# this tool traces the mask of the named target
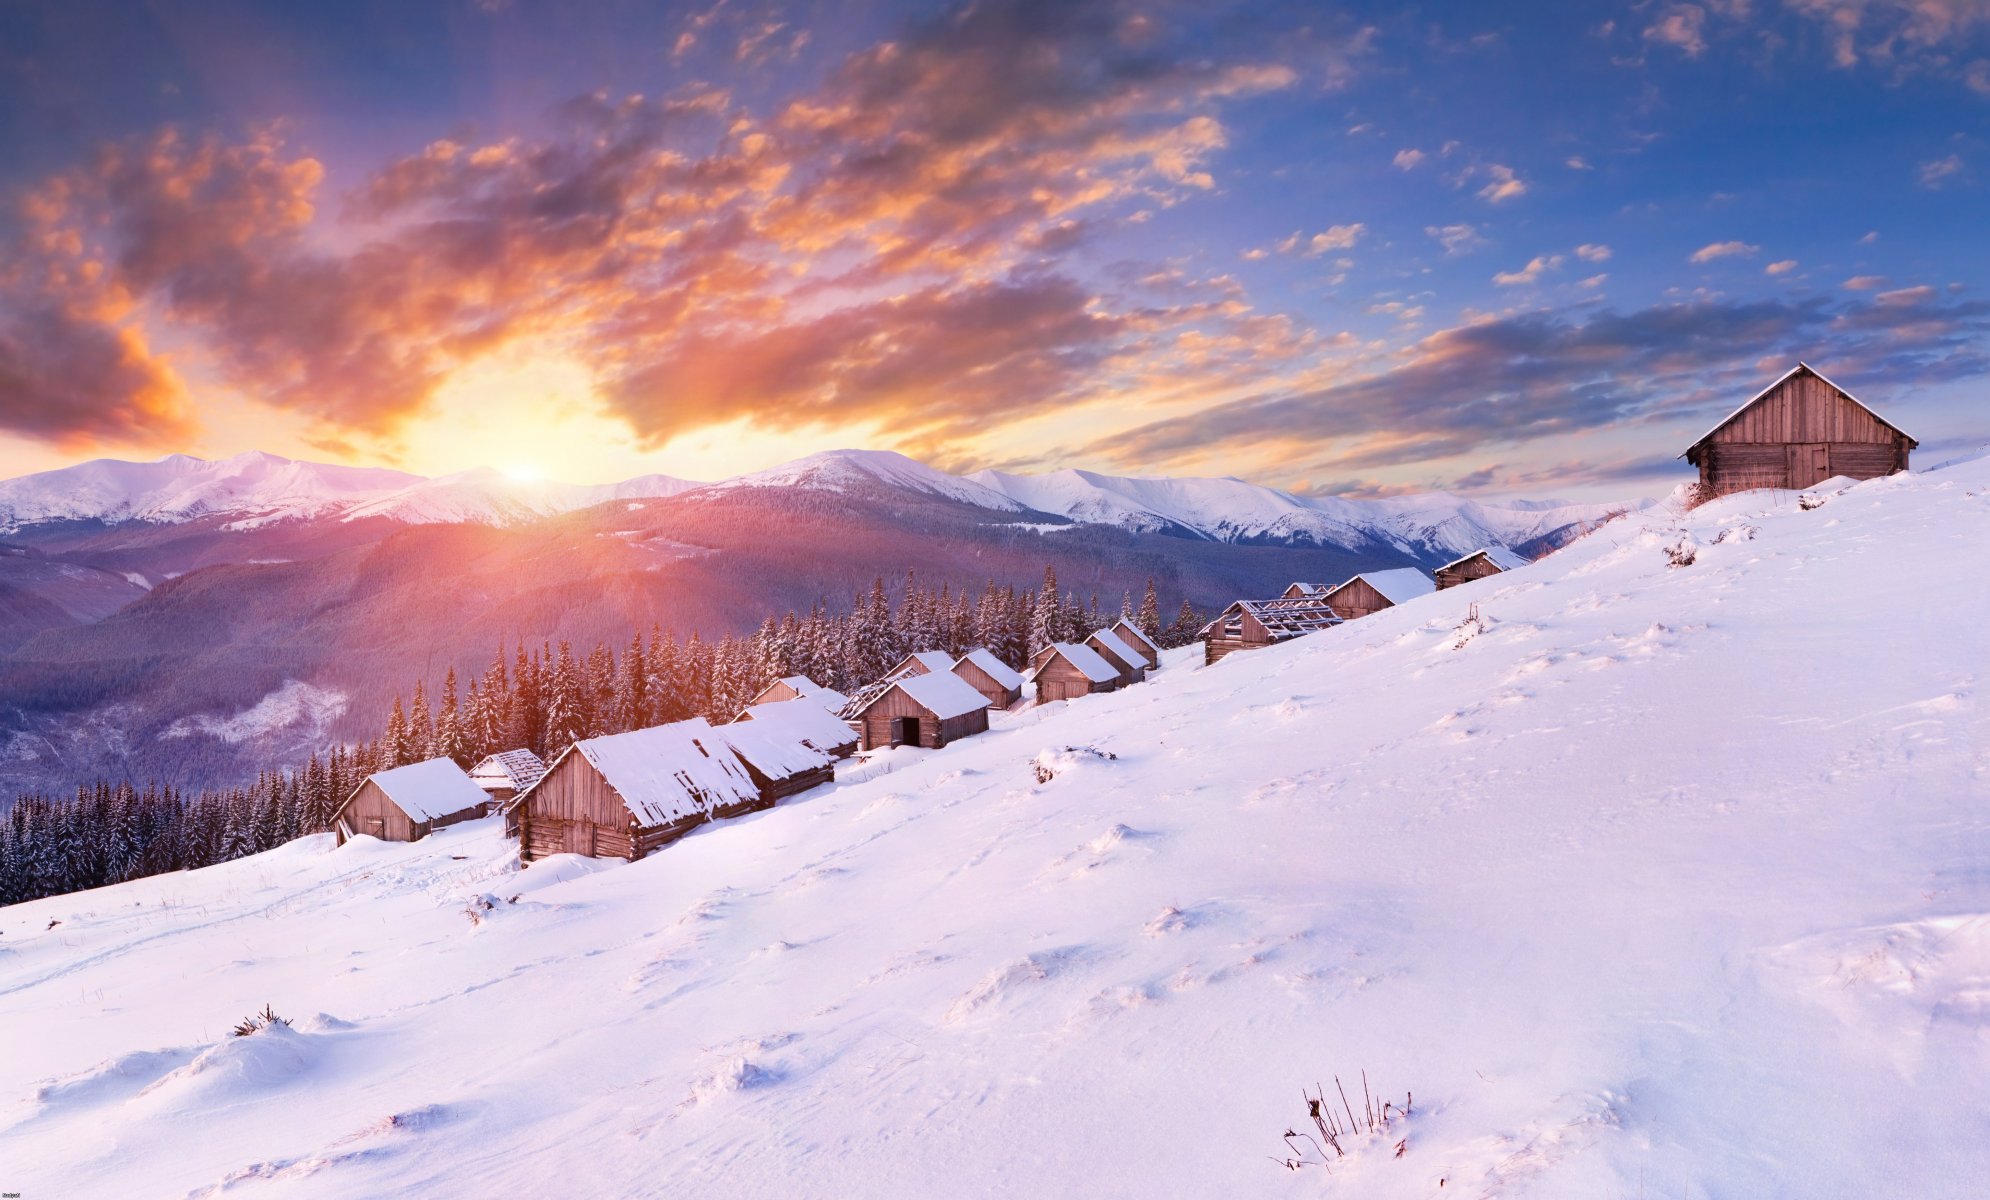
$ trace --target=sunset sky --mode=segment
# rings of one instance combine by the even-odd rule
[[[1235,475],[1293,489],[1361,495],[1442,487],[1491,495],[1654,495],[1684,476],[1674,457],[1705,427],[1802,357],[1922,439],[1917,465],[1990,441],[1985,181],[1990,181],[1990,0],[1739,0],[1432,5],[1014,2],[938,5],[539,3],[529,0],[118,3],[47,0],[0,6],[0,476],[96,457],[250,450],[440,473],[486,464],[588,482],[652,471],[712,479],[837,445],[899,449],[943,467]]]

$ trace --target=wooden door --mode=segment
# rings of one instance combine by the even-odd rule
[[[1800,443],[1786,446],[1789,487],[1800,489],[1812,486],[1831,476],[1827,444],[1822,443]]]
[[[567,852],[591,857],[595,854],[594,839],[595,825],[590,821],[582,820],[570,820],[565,825],[565,848]]]

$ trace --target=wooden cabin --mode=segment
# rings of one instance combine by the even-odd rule
[[[1038,703],[1075,698],[1091,694],[1112,692],[1122,686],[1124,674],[1120,667],[1108,661],[1088,644],[1055,643],[1039,651],[1026,678],[1034,687]]]
[[[1132,620],[1121,616],[1108,628],[1122,641],[1142,655],[1148,670],[1157,669],[1160,664],[1160,648],[1157,642],[1147,634]]]
[[[489,755],[470,769],[469,776],[487,795],[491,809],[502,812],[507,810],[512,799],[527,789],[545,773],[546,765],[532,750],[522,748]],[[516,836],[516,821],[508,814],[506,822],[506,836]]]
[[[1420,569],[1411,567],[1359,574],[1329,591],[1323,598],[1343,620],[1354,620],[1435,591],[1435,581]]]
[[[1704,499],[1755,488],[1804,489],[1838,475],[1863,480],[1906,470],[1918,442],[1802,362],[1693,442],[1681,457],[1699,469],[1699,481]]]
[[[1198,637],[1204,644],[1205,665],[1212,664],[1234,652],[1264,648],[1340,624],[1343,619],[1320,593],[1299,597],[1282,597],[1263,601],[1240,600],[1234,602],[1198,631]]]
[[[963,737],[987,731],[989,700],[963,679],[950,671],[911,675],[892,680],[853,711],[845,711],[857,728],[862,750],[902,745],[939,749]]]
[[[521,862],[563,853],[637,860],[711,819],[718,811],[743,811],[760,803],[760,791],[746,767],[703,719],[694,719],[576,742],[556,759],[540,781],[513,801],[518,817]]]
[[[978,648],[965,653],[953,664],[952,672],[967,682],[986,698],[993,709],[1005,709],[1021,698],[1023,675],[985,648]]]
[[[799,697],[790,700],[750,706],[735,718],[735,722],[772,722],[780,726],[784,734],[835,759],[847,758],[856,750],[858,739],[855,730],[835,714],[818,707],[809,697]]]
[[[955,661],[952,656],[936,649],[910,653],[882,676],[883,680],[889,681],[912,676],[933,673],[947,673],[951,671]]]
[[[749,701],[748,707],[803,698],[809,699],[828,712],[837,712],[847,704],[849,698],[839,691],[816,683],[804,674],[777,679]]]
[[[773,806],[778,800],[791,797],[834,780],[834,766],[830,755],[814,747],[785,728],[785,722],[778,717],[727,724],[713,728],[714,734],[741,760],[758,791],[757,799],[749,805],[723,805],[712,810],[715,817],[726,818]]]
[[[1482,578],[1529,565],[1530,560],[1507,548],[1492,546],[1475,551],[1436,568],[1433,574],[1436,589],[1440,591]]]
[[[1300,582],[1292,582],[1281,595],[1280,599],[1295,599],[1318,595],[1324,595],[1331,590],[1330,585]]]
[[[1109,629],[1101,629],[1088,636],[1084,643],[1098,653],[1111,665],[1119,670],[1121,687],[1144,681],[1146,673],[1145,659]]]
[[[332,823],[338,845],[362,834],[399,843],[419,840],[438,829],[487,814],[489,797],[453,760],[443,757],[375,773],[360,784],[333,814]]]

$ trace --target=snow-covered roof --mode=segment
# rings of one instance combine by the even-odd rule
[[[659,825],[710,812],[713,808],[758,801],[758,790],[742,763],[701,717],[669,724],[579,741],[566,753],[580,753],[619,794],[627,808],[643,826]]]
[[[857,733],[836,715],[817,706],[811,699],[805,697],[786,701],[772,702],[751,706],[745,710],[735,722],[765,723],[775,726],[791,737],[822,751],[832,753],[858,741]]]
[[[1378,593],[1395,605],[1434,592],[1436,588],[1434,580],[1419,568],[1409,567],[1358,574],[1334,589],[1330,596],[1358,580],[1364,581]]]
[[[1487,546],[1461,556],[1436,568],[1437,572],[1459,565],[1477,556],[1484,555],[1491,563],[1502,571],[1513,570],[1530,564],[1529,560],[1509,549],[1499,546]]]
[[[1110,627],[1117,633],[1135,638],[1149,649],[1157,653],[1161,650],[1157,643],[1138,627],[1136,623],[1122,616]]]
[[[486,791],[507,788],[515,792],[527,789],[546,773],[547,766],[532,750],[520,748],[489,755],[470,770],[469,775],[473,782]]]
[[[830,756],[793,732],[778,718],[741,722],[715,727],[713,733],[743,760],[768,778],[778,780],[830,765]],[[807,705],[806,699],[786,703]]]
[[[927,672],[938,673],[950,672],[955,660],[943,651],[933,650],[911,652],[893,668],[886,678],[892,679],[910,671],[915,663]]]
[[[962,655],[956,667],[961,663],[971,663],[985,673],[1000,687],[1007,689],[1019,688],[1023,682],[1022,675],[985,648],[976,648]]]
[[[781,678],[778,682],[786,685],[801,696],[809,699],[828,712],[834,713],[847,704],[849,698],[839,691],[817,683],[805,675],[794,675]]]
[[[964,680],[948,670],[904,677],[891,681],[866,703],[866,708],[894,689],[902,691],[916,703],[930,711],[939,719],[946,720],[989,707],[989,700]]]
[[[1104,650],[1118,657],[1128,668],[1143,667],[1145,663],[1145,658],[1110,629],[1100,629],[1092,635],[1102,646]]]
[[[1822,373],[1800,361],[1797,365],[1768,385],[1715,424],[1690,444],[1687,450],[1677,457],[1684,458],[1696,447],[1778,387],[1800,373],[1808,372],[1833,389],[1884,425],[1912,441],[1912,437],[1892,422],[1866,406],[1848,391],[1826,377]]]
[[[1287,587],[1282,595],[1287,598],[1296,598],[1304,596],[1324,594],[1331,590],[1330,585],[1300,581],[1295,581]]]
[[[1030,672],[1026,678],[1033,681],[1055,658],[1061,657],[1093,682],[1100,683],[1110,682],[1118,678],[1121,672],[1090,646],[1072,643],[1055,643],[1049,649],[1053,652],[1043,656],[1042,660]]]
[[[416,822],[425,822],[459,813],[487,802],[490,797],[453,761],[445,756],[372,774],[369,778],[395,805]]]
[[[1248,613],[1266,630],[1272,641],[1282,641],[1343,623],[1343,619],[1319,593],[1296,597],[1282,597],[1261,601],[1243,600],[1235,601],[1198,631],[1198,637],[1208,637],[1231,619],[1233,614]]]

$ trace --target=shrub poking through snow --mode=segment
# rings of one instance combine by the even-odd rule
[[[1667,546],[1665,550],[1670,567],[1677,568],[1691,566],[1696,560],[1699,547],[1690,535],[1682,535],[1679,539]]]
[[[1482,616],[1477,601],[1472,601],[1469,606],[1466,616],[1454,630],[1457,636],[1453,646],[1453,650],[1462,649],[1475,637],[1487,631],[1490,627],[1491,622]]]
[[[1389,1140],[1393,1127],[1410,1117],[1414,1095],[1407,1092],[1401,1107],[1390,1101],[1379,1101],[1372,1096],[1364,1070],[1361,1074],[1362,1110],[1356,1111],[1340,1078],[1335,1076],[1336,1092],[1331,1096],[1318,1084],[1313,1093],[1302,1092],[1314,1132],[1288,1128],[1283,1136],[1290,1155],[1274,1159],[1291,1171],[1314,1166],[1330,1170],[1333,1160],[1347,1157],[1350,1151],[1374,1139]],[[1407,1154],[1408,1140],[1406,1136],[1393,1141],[1391,1157],[1400,1158]]]
[[[1824,505],[1828,499],[1825,495],[1817,493],[1804,493],[1799,498],[1799,508],[1803,511],[1812,511]]]
[[[275,1025],[291,1026],[290,1020],[276,1015],[268,1003],[259,1013],[253,1013],[232,1028],[231,1037],[247,1037]]]
[[[1117,754],[1091,746],[1067,747],[1044,750],[1032,759],[1031,766],[1035,781],[1039,784],[1047,784],[1063,769],[1089,758],[1104,761],[1116,761]]]

